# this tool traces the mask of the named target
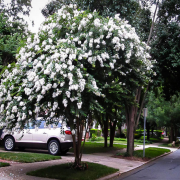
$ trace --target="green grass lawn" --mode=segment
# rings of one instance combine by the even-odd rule
[[[125,138],[114,138],[114,142],[112,143],[117,144],[127,145],[127,139]],[[89,141],[92,142],[104,143],[104,138],[102,137],[97,137],[97,140],[95,141]],[[136,140],[135,138],[134,143],[134,145],[143,145],[143,144],[142,140]],[[146,144],[150,144],[151,143],[146,141]],[[110,142],[108,137],[108,144]]]
[[[150,138],[150,141],[155,142],[160,142],[163,138],[164,137],[158,138],[152,137],[154,138]],[[143,140],[144,138],[144,136],[141,136],[140,139]],[[147,140],[147,136],[145,136],[145,140]]]
[[[0,167],[4,167],[9,166],[11,165],[8,163],[0,162]]]
[[[112,145],[115,147],[110,147],[104,148],[104,143],[94,142],[85,142],[85,144],[83,152],[84,154],[99,153],[103,153],[112,151],[124,148],[127,148],[127,145],[116,144]],[[73,152],[73,149],[69,150],[72,152]]]
[[[154,158],[163,154],[166,153],[170,152],[170,150],[168,149],[160,148],[148,147],[150,148],[146,148],[145,151],[145,157],[147,158],[151,158],[149,159]],[[136,150],[138,151],[134,151],[134,156],[139,157],[143,157],[143,150]]]
[[[8,152],[0,152],[0,159],[13,161],[27,163],[37,162],[41,161],[45,161],[52,160],[61,159],[61,157],[59,156],[55,156],[47,154],[33,153],[24,153]]]
[[[70,169],[68,164],[64,164],[53,166],[46,168],[34,171],[28,172],[27,175],[29,175],[41,177],[57,179],[66,180],[94,180],[107,175],[114,173],[118,171],[118,169],[116,169],[102,165],[94,163],[91,163],[87,162],[88,166],[88,169],[84,171],[76,170],[72,169],[72,168]]]

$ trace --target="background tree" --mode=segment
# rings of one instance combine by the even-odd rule
[[[179,32],[180,34],[179,21],[180,17],[179,16],[179,9],[180,5],[179,1],[173,0],[169,1],[163,1],[159,5],[159,9],[158,14],[153,33],[153,37],[151,41],[151,47],[152,45],[151,53],[152,57],[157,60],[156,69],[156,71],[158,75],[154,79],[154,86],[162,86],[163,90],[163,96],[165,97],[166,103],[167,104],[171,103],[172,98],[176,95],[178,96],[179,94],[180,88],[179,83],[180,73],[179,75],[180,69],[180,64],[179,62],[180,58],[179,54],[180,50],[179,45],[180,45],[180,41]],[[170,118],[172,121],[171,132],[174,132],[173,123],[174,125],[174,118]],[[167,110],[169,109],[167,107],[165,112],[169,112]],[[172,106],[166,106],[169,107],[174,107]],[[171,138],[171,142],[172,140],[174,138]]]
[[[31,0],[11,0],[11,2],[9,3],[5,2],[5,0],[1,0],[0,3],[0,14],[2,13],[9,17],[11,17],[13,20],[22,19],[22,14],[25,15],[29,15],[30,10],[31,6]]]
[[[180,122],[180,116],[179,118],[180,109],[179,111],[180,102],[180,98],[175,95],[168,101],[163,97],[163,94],[162,94],[157,97],[156,98],[155,94],[151,91],[148,96],[148,98],[149,100],[147,105],[148,109],[148,113],[147,120],[149,123],[153,123],[155,122],[159,128],[164,127],[170,129],[170,142],[175,141],[176,141],[176,139]]]
[[[4,66],[8,65],[8,64],[16,61],[15,57],[17,52],[18,47],[22,45],[20,44],[25,40],[26,40],[27,35],[31,32],[28,31],[27,24],[22,17],[22,13],[24,15],[29,15],[31,4],[31,0],[20,0],[13,0],[8,4],[7,4],[4,0],[0,1],[0,71],[2,70]]]
[[[10,21],[9,18],[2,13],[0,15],[0,72],[3,68],[4,67],[8,65],[8,64],[16,61],[16,55],[18,47],[21,46],[21,43],[26,40],[27,35],[30,33],[27,28],[27,24],[22,20],[23,21],[17,20],[19,21]]]

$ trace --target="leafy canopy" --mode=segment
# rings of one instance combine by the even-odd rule
[[[135,29],[124,20],[120,18],[118,14],[113,18],[105,18],[101,16],[95,11],[92,13],[85,11],[77,10],[76,5],[69,5],[69,7],[64,6],[55,14],[47,19],[43,24],[38,34],[29,37],[26,44],[22,47],[17,55],[17,62],[14,66],[9,65],[7,70],[4,72],[0,87],[1,114],[2,116],[1,122],[6,124],[8,128],[17,127],[23,127],[26,122],[32,121],[37,113],[46,112],[45,118],[49,118],[55,122],[57,117],[61,116],[61,119],[68,119],[68,121],[72,121],[78,117],[83,119],[87,117],[90,111],[97,110],[102,111],[99,101],[105,97],[105,90],[109,83],[115,83],[115,86],[120,87],[125,93],[128,89],[145,85],[149,80],[153,65],[149,59],[150,57],[147,51],[150,48],[143,42],[141,42],[135,31]]]

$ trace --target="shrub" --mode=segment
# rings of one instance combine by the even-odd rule
[[[100,137],[102,132],[102,130],[96,129],[90,129],[90,135],[91,133],[90,137],[93,137],[93,134],[98,137]]]
[[[123,129],[122,131],[126,139],[127,135],[127,129]]]
[[[139,139],[142,135],[144,131],[145,130],[139,129],[137,129],[134,134],[134,139]]]
[[[121,133],[121,134],[117,132],[115,135],[116,138],[126,138],[125,134],[123,133]]]
[[[163,131],[161,130],[154,130],[154,133],[155,137],[160,138],[161,138],[162,134]]]
[[[93,133],[93,137],[89,140],[92,141],[103,141],[105,139],[102,137],[96,137]]]

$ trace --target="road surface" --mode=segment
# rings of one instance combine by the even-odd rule
[[[180,180],[180,149],[178,149],[178,150],[168,155],[151,162],[143,166],[128,173],[125,173],[123,174],[118,178],[115,180]]]

